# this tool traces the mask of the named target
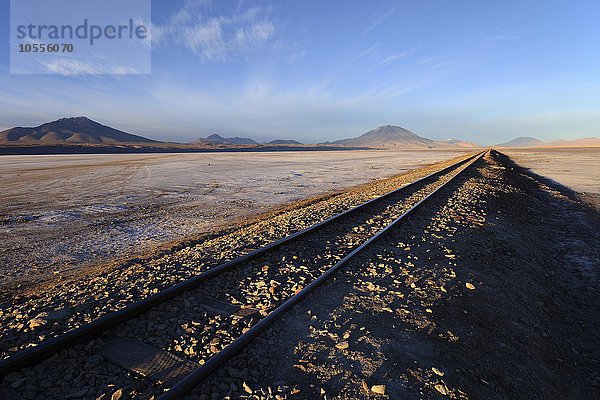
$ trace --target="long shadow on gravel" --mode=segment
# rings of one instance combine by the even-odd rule
[[[250,386],[255,392],[279,385],[290,390],[287,395],[293,398],[364,398],[591,399],[600,398],[598,333],[600,329],[599,261],[600,241],[597,211],[580,203],[575,193],[543,179],[518,166],[501,153],[493,152],[412,217],[353,262],[331,283],[318,290],[249,348],[246,357],[232,362],[262,369],[260,377]],[[228,382],[225,374],[220,374],[218,383]],[[205,384],[210,387],[216,377]]]

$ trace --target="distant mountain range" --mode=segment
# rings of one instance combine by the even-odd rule
[[[262,144],[251,138],[243,137],[224,137],[216,133],[188,144],[182,143],[163,142],[124,132],[99,123],[85,117],[63,118],[34,127],[16,127],[0,132],[0,147],[25,147],[32,148],[60,146],[64,148],[91,146],[98,148],[128,148],[135,147],[159,151],[167,149],[191,151],[198,148],[223,150],[232,149],[252,149],[257,150],[270,148],[284,150],[288,147],[297,149],[301,146],[306,149],[327,148],[345,148],[404,149],[451,148],[476,148],[476,144],[456,139],[434,140],[422,137],[402,127],[390,125],[381,126],[356,137],[314,145],[304,145],[299,141],[288,139],[278,139]],[[552,146],[600,146],[600,138],[591,138],[556,141],[547,143],[532,137],[520,137],[497,146],[513,147]]]
[[[85,117],[60,118],[61,119],[30,128],[19,127],[13,128],[0,132],[0,146],[38,146],[103,145],[112,146],[116,145],[167,146],[173,148],[179,146],[209,148],[216,146],[220,148],[247,146],[298,146],[303,144],[299,141],[288,139],[278,139],[262,144],[251,138],[243,137],[224,137],[218,134],[213,134],[205,138],[201,138],[189,144],[166,143],[127,133],[101,124]],[[324,146],[392,149],[411,148],[470,147],[477,147],[475,144],[454,139],[450,139],[446,141],[436,141],[421,137],[406,129],[396,126],[386,125],[374,129],[358,137],[346,139],[324,144]]]
[[[460,147],[479,147],[475,144],[454,139],[450,139],[445,141],[437,141],[422,137],[402,127],[389,125],[385,125],[371,130],[355,138],[350,138],[332,142],[332,144],[344,146],[361,147],[388,149],[415,148],[437,148]]]
[[[600,147],[600,138],[593,137],[570,140],[558,140],[549,142],[545,142],[533,137],[519,137],[508,142],[496,145],[499,147]]]
[[[85,117],[74,117],[70,118],[64,118],[37,126],[28,128],[22,127],[16,127],[0,132],[0,145],[14,144],[27,145],[45,145],[70,144],[107,144],[128,143],[155,144],[160,142],[143,137],[131,134],[103,125]]]

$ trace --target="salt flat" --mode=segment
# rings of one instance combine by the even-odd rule
[[[596,147],[590,148],[542,148],[520,149],[501,149],[499,150],[511,157],[514,161],[540,175],[544,176],[553,180],[578,192],[594,194],[596,195],[600,194],[600,148]]]
[[[434,151],[351,151],[227,153],[12,156],[0,156],[0,184],[3,200],[0,204],[0,230],[3,239],[0,243],[0,282],[19,277],[51,273],[59,274],[66,270],[142,254],[160,245],[233,224],[241,217],[252,215],[298,200],[387,177],[428,164],[454,157],[467,151],[438,150]]]

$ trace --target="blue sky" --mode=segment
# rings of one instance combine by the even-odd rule
[[[160,140],[187,141],[213,133],[229,136],[249,136],[259,140],[292,138],[307,142],[332,140],[358,135],[374,127],[386,124],[400,125],[420,135],[435,139],[454,137],[486,144],[502,142],[518,136],[535,136],[543,140],[600,136],[600,3],[596,1],[509,0],[319,1],[152,1],[152,73],[148,75],[9,75],[9,27],[8,0],[2,0],[0,75],[0,127],[29,126],[65,116],[83,115],[114,127]]]

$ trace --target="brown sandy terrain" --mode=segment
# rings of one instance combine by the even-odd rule
[[[401,153],[381,151],[338,151],[328,152],[181,154],[75,155],[47,156],[0,156],[0,185],[3,191],[3,200],[0,206],[0,230],[3,238],[0,248],[1,283],[14,278],[40,277],[46,274],[59,275],[66,270],[144,253],[163,244],[230,226],[240,218],[260,213],[283,204],[379,179],[462,154],[456,151],[406,151]]]

